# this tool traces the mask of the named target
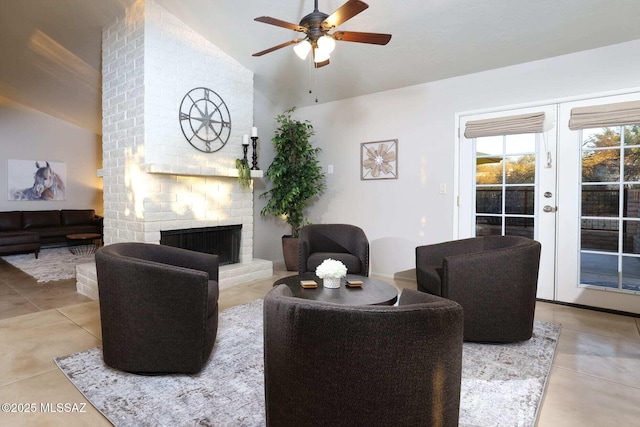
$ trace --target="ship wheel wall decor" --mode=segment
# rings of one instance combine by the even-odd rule
[[[192,147],[202,152],[211,153],[220,150],[228,141],[231,131],[231,120],[229,111],[224,101],[217,93],[210,89],[202,87],[191,89],[181,101],[179,112],[179,121],[183,134]]]

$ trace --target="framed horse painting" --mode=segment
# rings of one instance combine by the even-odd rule
[[[18,160],[8,159],[8,200],[33,201],[57,201],[66,199],[66,164],[63,162],[56,162],[44,160]]]

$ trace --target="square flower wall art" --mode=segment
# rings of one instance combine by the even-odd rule
[[[361,143],[361,180],[398,179],[398,167],[397,163],[398,155],[398,140],[389,140]]]

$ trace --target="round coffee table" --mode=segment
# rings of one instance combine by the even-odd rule
[[[397,301],[398,293],[397,289],[393,286],[383,281],[367,277],[356,275],[348,275],[342,281],[340,288],[333,289],[324,287],[322,280],[312,273],[307,273],[300,275],[296,275],[283,278],[276,281],[273,286],[283,284],[287,285],[292,292],[293,296],[306,299],[349,305],[392,305]],[[300,284],[300,280],[314,280],[318,284],[317,288],[305,289]],[[362,287],[346,287],[346,280],[359,280],[363,282]]]
[[[67,240],[69,245],[69,250],[72,254],[77,255],[87,255],[95,253],[95,252],[100,244],[101,235],[97,233],[81,233],[75,234],[66,235]]]

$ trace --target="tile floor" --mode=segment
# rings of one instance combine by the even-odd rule
[[[36,404],[37,412],[25,413],[0,413],[0,426],[109,426],[109,422],[86,401],[57,368],[52,359],[99,345],[101,335],[98,303],[75,293],[73,280],[39,285],[27,275],[0,260],[0,403]],[[562,323],[562,331],[537,426],[640,426],[640,319],[602,313],[539,302],[536,309],[536,319]],[[274,277],[222,290],[219,301],[221,310],[263,297],[275,280],[290,273],[278,271]],[[40,406],[49,403],[76,403],[79,410],[84,403],[84,412],[40,412]],[[394,281],[398,288],[415,288],[415,281]]]

